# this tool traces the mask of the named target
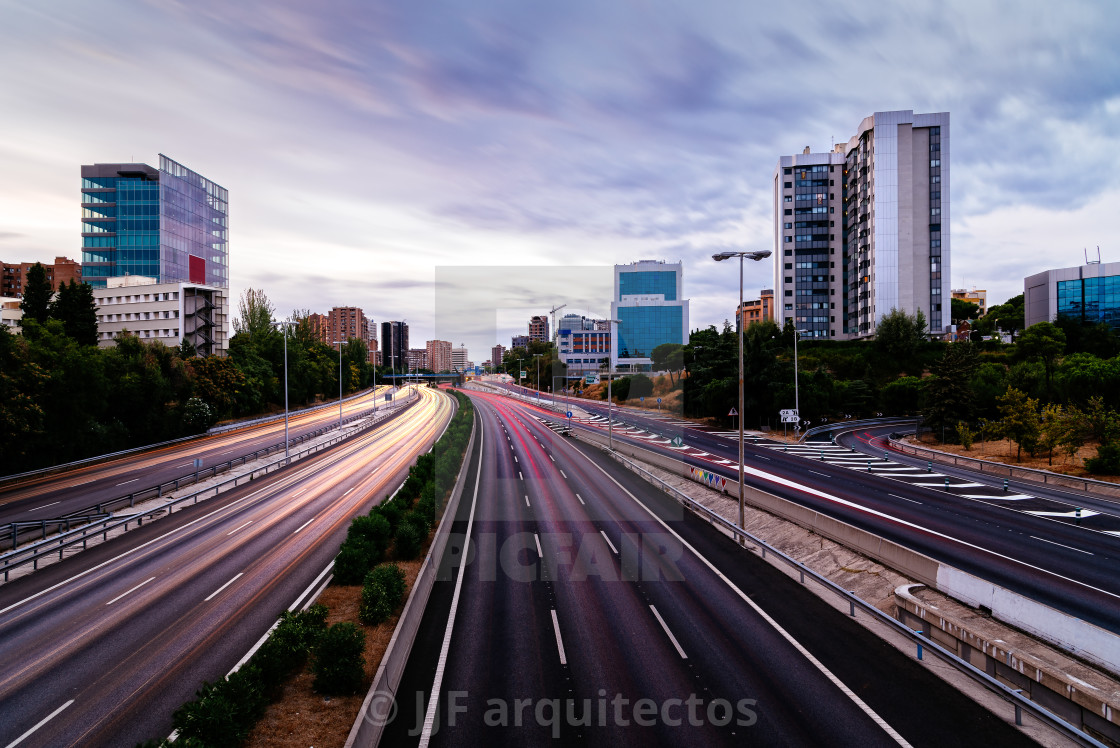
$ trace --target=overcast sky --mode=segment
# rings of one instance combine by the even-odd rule
[[[863,117],[877,111],[951,112],[952,286],[987,288],[992,304],[1022,292],[1022,277],[1047,268],[1081,265],[1086,246],[1106,262],[1120,260],[1116,217],[1120,212],[1120,4],[1113,2],[758,2],[699,0],[678,3],[596,0],[543,3],[530,0],[250,2],[245,0],[0,2],[0,260],[80,259],[80,164],[135,160],[156,165],[161,152],[229,189],[231,291],[263,288],[280,312],[357,304],[376,321],[407,318],[414,348],[430,337],[464,337],[476,362],[488,358],[489,336],[508,346],[510,309],[545,311],[561,303],[605,317],[587,290],[611,285],[611,264],[644,259],[683,261],[693,329],[732,318],[738,293],[736,269],[709,259],[722,249],[772,249],[772,176],[778,157],[847,141]],[[456,274],[459,265],[504,267],[482,299],[460,288],[490,274]],[[747,267],[747,297],[772,284],[770,260]],[[474,315],[486,323],[474,334],[448,323]],[[588,287],[547,267],[578,267]]]

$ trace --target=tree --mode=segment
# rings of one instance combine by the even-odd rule
[[[671,383],[673,383],[673,372],[681,370],[684,365],[683,352],[684,346],[680,344],[670,343],[665,343],[659,345],[654,348],[651,354],[651,358],[653,365],[656,370],[665,370],[669,372]]]
[[[236,334],[244,334],[252,344],[259,344],[274,331],[273,324],[273,318],[274,308],[264,291],[250,288],[242,293],[238,308],[238,317],[233,321]]]
[[[97,345],[98,336],[97,311],[92,289],[90,284],[71,282],[61,285],[55,300],[51,302],[49,310],[50,316],[62,322],[65,333],[80,345]]]
[[[1053,466],[1053,452],[1061,443],[1068,426],[1067,420],[1061,406],[1055,403],[1049,403],[1042,408],[1039,442],[1039,446],[1047,452],[1049,465]]]
[[[926,320],[924,314],[920,309],[912,316],[897,308],[893,308],[876,327],[875,346],[889,356],[899,361],[905,361],[912,358],[926,338]]]
[[[1046,392],[1050,393],[1051,380],[1056,360],[1063,352],[1065,348],[1066,337],[1063,331],[1050,322],[1039,322],[1023,331],[1018,340],[1016,346],[1018,356],[1023,359],[1040,361],[1043,365],[1046,376]]]
[[[973,320],[979,318],[979,305],[975,303],[956,298],[951,298],[951,318],[954,323],[959,323],[965,320]]]
[[[23,297],[20,307],[25,317],[32,319],[41,324],[45,323],[49,316],[52,291],[51,286],[46,277],[46,272],[41,263],[36,262],[28,271],[23,288]]]
[[[1041,427],[1038,410],[1038,400],[1029,397],[1023,392],[1009,386],[1005,394],[999,398],[999,408],[1003,418],[1004,431],[1008,439],[1016,442],[1017,446],[1016,460],[1020,462],[1023,445],[1027,447],[1029,453],[1033,453],[1037,445]]]
[[[1014,334],[1024,328],[1024,294],[1013,297],[1003,304],[992,307],[982,320],[985,329],[989,331],[996,329],[1011,333],[1014,339]]]
[[[925,407],[921,410],[925,423],[936,431],[952,430],[959,420],[969,421],[973,415],[974,397],[971,387],[971,381],[977,366],[977,354],[974,344],[967,342],[959,342],[948,345],[940,361],[932,367],[933,376],[923,381]]]

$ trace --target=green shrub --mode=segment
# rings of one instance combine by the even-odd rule
[[[251,658],[250,663],[260,669],[263,682],[268,689],[278,687],[284,678],[305,664],[309,653],[326,627],[327,607],[321,604],[316,604],[301,612],[286,611],[282,614],[280,622],[263,645]]]
[[[381,564],[369,572],[364,580],[359,618],[365,624],[376,625],[389,618],[402,601],[406,587],[404,572],[396,564]]]
[[[317,692],[332,695],[349,695],[357,692],[362,688],[364,680],[364,667],[363,654],[365,646],[365,635],[355,624],[348,622],[340,622],[327,629],[320,639],[315,649],[311,670],[315,677],[313,687]]]
[[[399,526],[395,537],[395,557],[401,560],[413,560],[419,555],[426,533],[418,525],[408,521],[406,517]]]
[[[1120,475],[1120,444],[1109,444],[1098,447],[1097,457],[1085,459],[1085,465],[1088,472],[1098,475]]]
[[[383,555],[380,549],[367,542],[348,540],[343,543],[336,559],[333,573],[335,582],[344,585],[353,585],[361,583],[366,573],[376,564],[381,561]]]
[[[353,519],[348,529],[347,540],[355,539],[365,541],[384,551],[392,534],[392,526],[387,518],[379,514],[368,516],[358,516]]]
[[[402,503],[395,501],[389,501],[387,497],[384,502],[371,510],[371,517],[375,512],[386,519],[390,523],[391,532],[395,532],[404,513],[402,507]]]
[[[205,683],[196,694],[196,699],[183,705],[173,715],[173,726],[183,739],[195,739],[208,746],[219,748],[239,746],[244,742],[267,704],[262,685],[260,670],[252,665],[246,665],[226,679],[212,683]]]

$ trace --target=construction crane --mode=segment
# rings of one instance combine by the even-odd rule
[[[552,323],[552,333],[554,341],[558,340],[558,332],[556,326],[555,313],[560,310],[566,307],[566,304],[560,304],[562,305],[552,308],[550,311]]]

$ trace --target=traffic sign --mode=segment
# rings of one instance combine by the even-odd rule
[[[683,446],[683,441],[682,437],[678,436],[672,439],[671,444],[675,447],[679,447]]]
[[[782,417],[791,416],[797,419],[798,415],[798,411],[795,409],[783,409],[779,412]]]
[[[728,416],[736,416],[738,415],[737,410],[733,407],[728,414]]]
[[[659,397],[658,399],[657,397],[657,403],[660,404],[661,404],[662,400],[663,399]]]
[[[783,413],[781,419],[782,423],[798,423],[800,419],[796,414],[797,413],[789,414]]]
[[[644,403],[644,396],[640,396],[639,400]]]
[[[566,416],[569,419],[573,417],[573,412],[571,411],[567,411]]]

